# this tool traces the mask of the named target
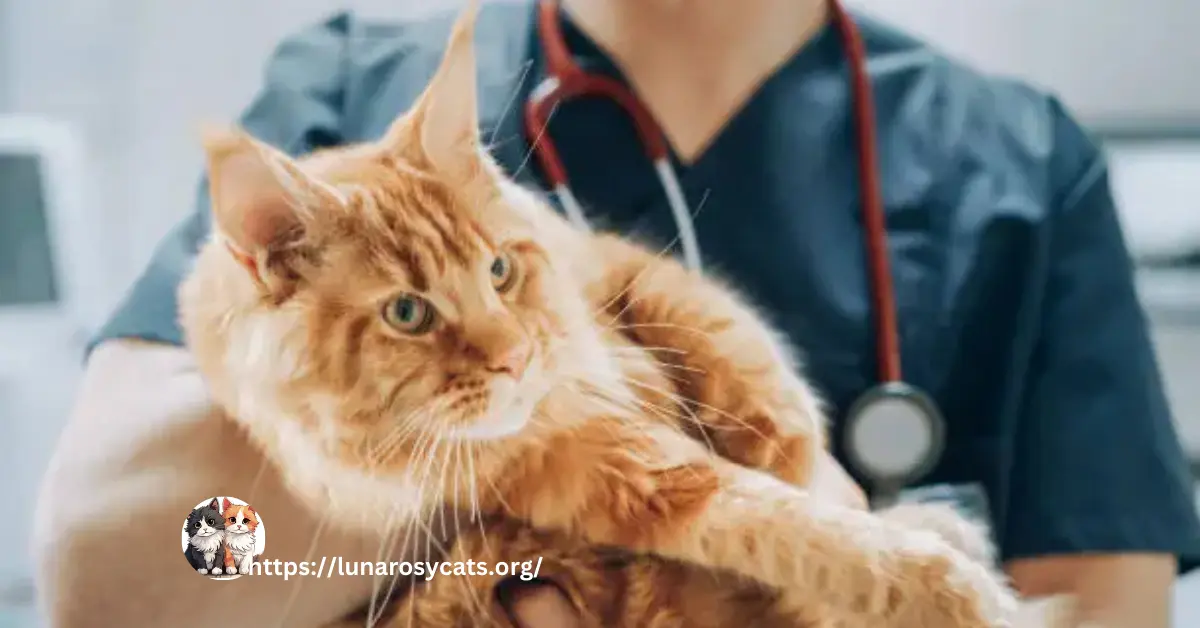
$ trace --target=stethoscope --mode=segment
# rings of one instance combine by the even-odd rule
[[[831,18],[843,42],[852,84],[865,245],[877,339],[878,383],[865,391],[850,407],[843,423],[843,444],[848,464],[867,483],[877,502],[892,502],[905,487],[919,481],[932,470],[944,453],[945,421],[929,394],[903,381],[896,308],[888,255],[886,229],[877,154],[875,118],[872,89],[866,69],[864,45],[859,30],[838,0],[827,0]],[[589,228],[585,214],[571,190],[565,168],[546,128],[554,109],[575,98],[607,98],[623,109],[632,121],[645,152],[655,169],[677,227],[685,264],[698,272],[701,268],[701,256],[690,211],[672,163],[666,139],[650,112],[630,89],[614,78],[584,71],[569,52],[560,27],[557,1],[543,0],[539,3],[536,28],[545,59],[547,77],[532,91],[525,107],[525,126],[533,151],[567,218],[583,230]]]

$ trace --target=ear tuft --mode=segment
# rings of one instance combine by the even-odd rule
[[[208,127],[203,134],[203,145],[206,153],[213,219],[217,232],[223,236],[231,253],[261,287],[273,292],[283,290],[285,285],[272,280],[265,265],[268,258],[298,242],[309,232],[315,217],[334,206],[344,206],[343,197],[336,189],[304,171],[300,164],[282,152],[259,141],[239,129]]]
[[[443,173],[452,176],[468,176],[478,170],[480,143],[478,128],[476,58],[474,36],[479,7],[477,0],[470,0],[454,22],[441,62],[426,88],[413,107],[396,122],[383,141],[399,152],[406,151],[414,142],[419,154],[432,166]]]
[[[291,236],[303,226],[302,213],[305,209],[291,191],[303,184],[292,179],[303,177],[298,168],[288,167],[290,159],[237,130],[209,130],[203,138],[207,157],[212,207],[216,226],[238,249],[252,256],[263,250],[272,248]]]

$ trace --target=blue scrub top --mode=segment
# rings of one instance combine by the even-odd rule
[[[1172,424],[1099,149],[1055,98],[1019,83],[980,75],[884,24],[856,16],[865,40],[877,107],[881,167],[906,379],[933,394],[949,421],[947,453],[929,482],[976,483],[985,489],[1002,558],[1090,552],[1161,552],[1179,555],[1185,571],[1200,559],[1200,532],[1187,465]],[[875,381],[876,361],[863,248],[858,175],[846,61],[836,29],[827,28],[769,78],[693,164],[677,167],[692,208],[707,270],[724,276],[756,302],[807,356],[807,372],[834,406],[834,431],[850,402]],[[373,24],[343,14],[284,41],[268,66],[266,84],[240,121],[250,132],[296,155],[326,145],[376,138],[420,93],[439,60],[452,15],[406,24]],[[559,108],[549,126],[577,193],[595,222],[651,241],[670,242],[676,235],[669,208],[626,116],[609,102],[576,101]],[[528,183],[542,184],[524,139],[520,104],[544,73],[528,4],[486,4],[478,28],[482,130],[502,165]],[[162,242],[155,258],[98,338],[135,337],[181,344],[174,292],[209,224],[207,192],[202,184],[195,214]],[[594,43],[564,19],[567,42],[586,67],[620,76]]]

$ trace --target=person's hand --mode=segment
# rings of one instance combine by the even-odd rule
[[[507,610],[520,628],[569,628],[583,624],[571,603],[558,587],[548,583],[524,583],[514,580],[503,585],[507,589],[505,597]],[[811,493],[821,499],[841,504],[848,507],[864,510],[868,509],[868,501],[864,492],[834,458],[829,453],[822,451],[815,467]]]
[[[370,577],[288,578],[252,575],[232,584],[208,582],[191,568],[182,554],[181,531],[184,520],[196,503],[217,495],[246,499],[260,514],[267,532],[264,556],[270,560],[300,561],[342,556],[344,561],[378,561],[381,535],[338,532],[301,504],[240,429],[215,409],[189,354],[182,348],[114,340],[97,348],[90,358],[75,408],[60,438],[39,496],[34,546],[37,588],[45,624],[59,628],[87,628],[103,616],[105,625],[199,627],[213,623],[210,609],[221,609],[245,624],[313,628],[330,624],[371,598],[376,583]]]
[[[575,628],[584,624],[569,599],[558,587],[550,583],[540,582],[522,582],[516,579],[501,584],[505,589],[504,601],[506,609],[516,625],[520,628]]]

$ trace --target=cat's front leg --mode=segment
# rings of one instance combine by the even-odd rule
[[[215,553],[206,553],[202,555],[206,566],[201,573],[210,573],[214,575],[220,575],[219,569],[214,568],[214,564],[217,554]]]
[[[209,568],[209,572],[213,575],[222,575],[224,570],[220,567],[221,563],[218,558],[221,554],[220,548],[218,551],[204,557]]]
[[[503,503],[537,527],[564,530],[595,544],[617,545],[739,574],[780,589],[792,607],[828,607],[858,619],[862,625],[886,625],[901,628],[994,628],[1008,626],[1016,607],[1015,596],[985,568],[932,533],[897,524],[870,513],[826,503],[774,477],[716,458],[690,439],[661,427],[597,421],[530,452],[505,472]]]
[[[238,569],[238,573],[245,575],[250,574],[252,564],[254,560],[253,550],[240,558]]]
[[[222,555],[224,568],[224,572],[231,575],[238,572],[235,558],[230,547],[226,544],[219,553]]]
[[[798,365],[784,341],[734,291],[705,276],[690,271],[671,258],[658,257],[618,237],[601,236],[594,243],[607,263],[604,274],[589,284],[589,298],[604,308],[599,323],[626,335],[659,362],[681,394],[674,402],[683,408],[689,427],[699,427],[705,439],[720,456],[744,465],[765,470],[797,485],[808,484],[818,452],[825,447],[825,420],[818,396],[799,374]],[[656,391],[633,378],[637,392],[654,399]]]

